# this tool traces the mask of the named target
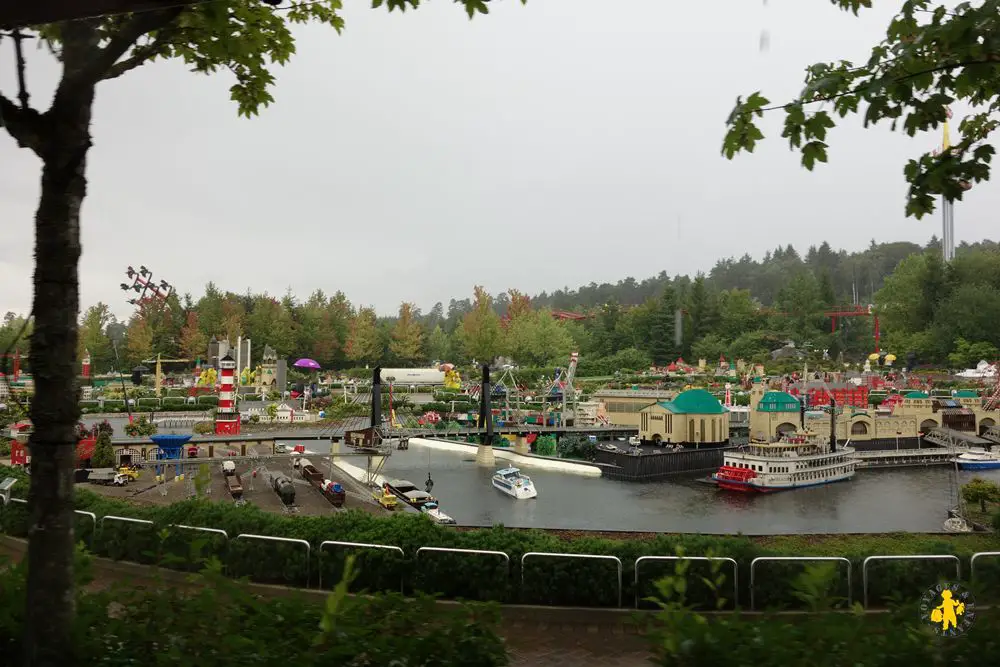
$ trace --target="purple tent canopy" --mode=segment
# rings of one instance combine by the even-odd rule
[[[319,363],[312,359],[307,358],[303,358],[295,362],[292,366],[299,368],[315,370],[319,370],[321,367]]]

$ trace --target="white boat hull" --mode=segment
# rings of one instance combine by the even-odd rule
[[[516,499],[532,499],[537,497],[537,491],[533,484],[525,485],[509,485],[494,478],[491,482],[495,488]]]

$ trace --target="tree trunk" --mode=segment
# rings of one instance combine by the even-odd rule
[[[74,571],[74,473],[76,454],[76,426],[79,416],[77,374],[78,263],[80,255],[79,211],[86,192],[85,170],[94,87],[90,85],[74,92],[71,99],[57,97],[48,113],[44,140],[41,197],[34,224],[36,233],[31,371],[35,382],[35,396],[30,409],[34,429],[30,441],[32,479],[28,498],[30,513],[26,622],[24,663],[31,667],[63,667],[74,664],[72,634],[75,612]]]

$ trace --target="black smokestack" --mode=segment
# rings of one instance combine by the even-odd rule
[[[800,398],[800,426],[803,431],[805,430],[806,401],[807,399],[806,395],[802,395]]]
[[[836,423],[836,400],[831,396],[830,401],[831,420],[830,423],[831,430],[830,439],[830,449],[831,453],[835,452],[837,448]]]
[[[372,379],[371,426],[373,429],[380,428],[382,423],[381,386],[381,366],[376,366],[373,371]]]
[[[482,377],[481,396],[478,428],[485,428],[482,443],[486,445],[491,445],[493,438],[493,423],[491,411],[491,391],[489,367],[488,364],[482,364]]]

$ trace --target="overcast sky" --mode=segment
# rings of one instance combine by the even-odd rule
[[[737,95],[761,89],[774,101],[788,99],[800,88],[804,65],[821,60],[865,57],[900,2],[881,2],[858,18],[838,11],[826,0],[541,0],[492,2],[490,15],[470,21],[458,5],[437,0],[414,12],[388,14],[358,0],[346,3],[344,34],[316,26],[296,29],[298,52],[287,67],[277,70],[276,103],[252,120],[240,119],[228,97],[230,75],[199,76],[175,62],[153,64],[99,87],[89,164],[90,189],[83,208],[82,307],[103,299],[121,317],[131,313],[118,286],[127,265],[143,265],[197,299],[208,280],[233,291],[344,291],[352,301],[390,314],[405,299],[428,309],[434,302],[470,296],[475,283],[495,292],[514,287],[530,293],[595,282],[709,270],[718,258],[792,243],[801,250],[827,239],[836,247],[861,249],[872,239],[925,241],[941,227],[938,215],[920,222],[904,218],[904,160],[939,144],[939,134],[910,138],[883,130],[865,131],[854,117],[831,134],[831,163],[807,173],[780,138],[780,114],[766,123],[771,141],[730,163],[719,156],[725,121]],[[41,163],[3,133],[0,137],[0,312],[30,308],[34,216]],[[973,189],[955,211],[957,241],[983,239],[995,228],[991,214],[1000,202],[995,185]],[[58,66],[32,50],[28,73],[34,105],[48,105]],[[9,41],[1,45],[0,90],[14,98]],[[769,49],[761,50],[763,31],[769,35]]]

